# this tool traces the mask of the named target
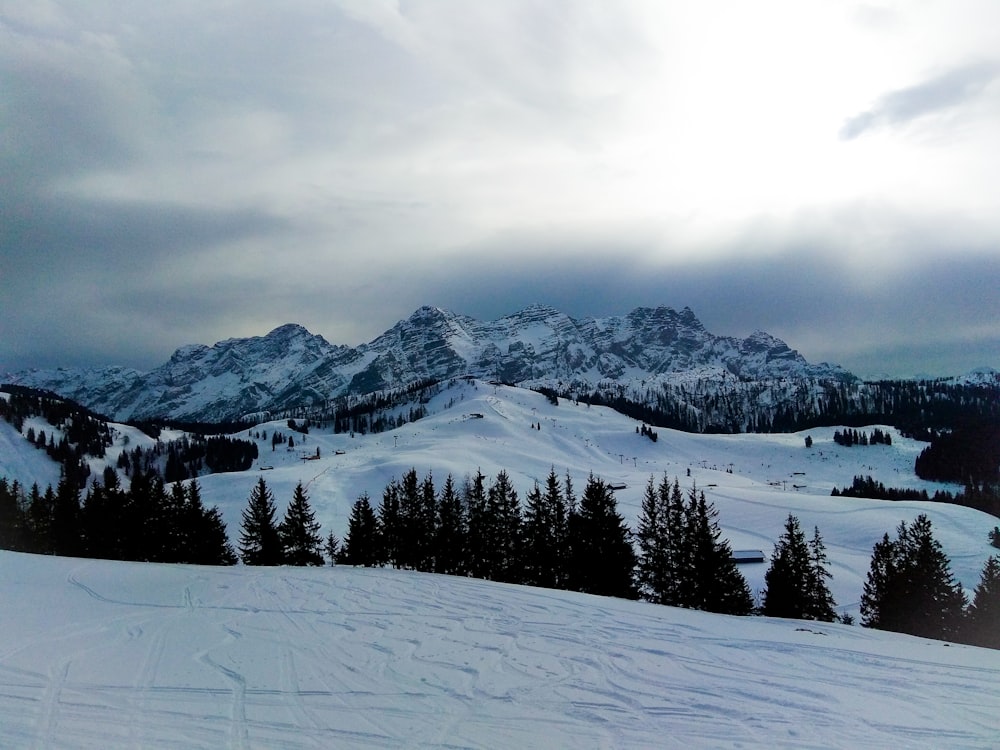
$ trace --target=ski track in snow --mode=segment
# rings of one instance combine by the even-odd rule
[[[0,723],[4,748],[191,748],[717,747],[772,748],[994,747],[1000,738],[1000,653],[822,623],[713,616],[647,604],[447,577],[387,570],[210,568],[70,560],[0,553],[0,594],[20,610],[51,608],[37,633],[8,609],[0,618],[6,637],[0,657]],[[29,595],[12,585],[28,567],[34,580]]]

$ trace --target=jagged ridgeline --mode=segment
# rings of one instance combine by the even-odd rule
[[[414,386],[468,376],[536,389],[565,398],[610,406],[650,424],[702,432],[788,431],[824,424],[862,425],[885,422],[909,430],[946,427],[965,420],[1000,419],[1000,381],[995,377],[978,382],[938,381],[897,381],[865,382],[835,364],[812,364],[782,341],[760,330],[743,339],[710,334],[690,309],[639,308],[622,317],[574,319],[547,306],[537,305],[488,323],[434,307],[423,307],[366,345],[337,346],[297,325],[284,325],[263,336],[222,341],[212,346],[195,345],[179,348],[168,362],[147,373],[124,369],[31,371],[11,376],[14,382],[51,390],[119,420],[160,419],[213,422],[294,414],[297,418],[332,419],[332,414],[354,409],[365,414],[369,431],[374,413],[384,408],[365,400],[389,398]]]

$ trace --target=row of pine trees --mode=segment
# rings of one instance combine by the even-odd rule
[[[677,480],[648,481],[635,533],[625,524],[610,486],[591,474],[578,500],[570,476],[561,479],[553,472],[527,493],[523,507],[507,473],[502,471],[489,484],[480,471],[458,486],[450,474],[438,491],[430,474],[421,480],[413,469],[387,485],[377,508],[365,494],[354,503],[343,545],[332,533],[323,538],[303,484],[298,485],[280,523],[273,494],[262,477],[255,485],[242,516],[238,558],[248,565],[323,565],[325,561],[367,566],[382,565],[629,598],[720,613],[762,615],[832,622],[837,619],[825,549],[818,527],[808,540],[792,514],[775,546],[757,607],[720,531],[714,507],[694,485],[685,492]],[[128,490],[121,487],[113,470],[91,486],[84,498],[65,475],[55,490],[24,489],[0,477],[0,547],[31,552],[110,559],[226,565],[237,562],[218,508],[204,508],[197,480],[166,487],[157,474],[134,474]],[[988,559],[971,605],[950,571],[950,563],[933,534],[930,520],[922,514],[910,524],[900,523],[894,539],[887,534],[875,546],[861,601],[862,626],[1000,648],[1000,558]]]
[[[507,473],[501,470],[490,483],[480,471],[459,486],[450,474],[438,491],[430,474],[421,479],[414,468],[386,486],[377,508],[365,493],[353,505],[343,545],[332,535],[323,540],[301,485],[297,487],[286,517],[297,516],[295,544],[286,530],[283,545],[273,497],[262,478],[255,486],[243,515],[240,549],[245,564],[291,563],[290,553],[302,564],[322,564],[322,549],[340,564],[395,567],[629,598],[641,598],[657,603],[744,616],[755,611],[754,599],[720,531],[714,507],[695,486],[683,492],[677,479],[648,484],[637,531],[633,534],[619,513],[613,490],[602,480],[590,475],[578,500],[571,477],[560,478],[554,471],[527,493],[523,507]],[[819,571],[808,580],[820,591],[808,593],[824,604],[801,611],[785,600],[796,584],[792,574],[775,575],[773,588],[764,593],[764,611],[772,615],[831,620],[836,616],[826,582],[825,554],[817,530],[810,559]]]
[[[666,498],[673,497],[680,507],[679,526],[649,523],[640,533],[640,554],[636,556],[631,531],[618,511],[613,491],[603,480],[590,476],[578,501],[569,475],[563,481],[552,471],[543,486],[536,485],[528,494],[523,508],[507,473],[502,470],[489,485],[480,471],[459,488],[450,474],[438,492],[430,474],[421,480],[413,469],[387,485],[377,509],[365,494],[354,503],[343,545],[333,535],[323,538],[302,485],[297,486],[284,521],[277,525],[274,497],[263,478],[254,487],[243,514],[239,548],[244,564],[323,564],[323,552],[339,563],[372,567],[380,565],[630,598],[642,597],[654,601],[731,614],[750,614],[754,603],[747,584],[735,566],[727,542],[721,539],[714,509],[694,487],[684,496],[678,482],[660,484]],[[646,574],[660,563],[655,557],[669,545],[668,533],[676,546],[674,580],[684,581],[672,589],[678,596],[661,589],[659,581]]]
[[[479,472],[458,486],[450,474],[439,491],[430,473],[421,480],[413,469],[386,485],[377,508],[365,493],[354,503],[343,545],[332,534],[323,540],[302,486],[298,485],[282,525],[274,526],[276,510],[266,483],[259,479],[244,513],[240,549],[246,564],[323,564],[322,548],[333,563],[402,568],[645,600],[662,604],[729,614],[752,614],[829,622],[853,622],[849,615],[838,616],[828,583],[831,577],[825,545],[817,527],[808,540],[795,515],[789,515],[773,551],[758,605],[735,564],[727,541],[721,537],[715,509],[694,485],[684,492],[677,480],[648,481],[637,526],[633,534],[618,511],[612,489],[591,474],[578,501],[570,476],[560,479],[554,471],[527,493],[523,508],[506,472],[500,471],[491,483]],[[988,559],[971,605],[953,577],[947,557],[933,536],[929,518],[921,514],[912,524],[900,523],[895,541],[886,536],[875,546],[861,602],[862,626],[1000,648],[995,622],[1000,621],[1000,558]]]
[[[168,490],[159,474],[134,472],[128,489],[122,487],[116,472],[110,469],[104,473],[103,482],[94,481],[82,498],[77,483],[64,472],[55,490],[49,485],[43,493],[36,484],[26,491],[17,483],[0,478],[0,547],[33,553],[121,560],[222,565],[236,564],[237,558],[229,542],[225,524],[217,507],[205,508],[197,481],[173,484]]]

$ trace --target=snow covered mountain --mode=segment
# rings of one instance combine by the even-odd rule
[[[437,308],[423,307],[361,350],[375,355],[355,382],[387,387],[399,384],[406,372],[419,372],[438,378],[468,372],[514,383],[617,380],[701,371],[755,378],[794,377],[850,378],[842,368],[828,365],[812,365],[783,342],[760,331],[743,340],[710,334],[688,307],[678,312],[669,307],[637,308],[624,317],[574,319],[547,306],[533,305],[515,314],[484,323]]]
[[[289,324],[275,329],[265,336],[224,340],[212,346],[190,345],[179,348],[166,363],[147,373],[122,368],[34,370],[8,377],[9,382],[48,390],[87,406],[95,411],[123,420],[157,417],[192,420],[217,421],[237,418],[248,413],[323,400],[330,395],[342,391],[347,382],[337,369],[357,355],[350,347],[333,345],[299,325]]]
[[[962,375],[950,379],[950,382],[966,385],[996,385],[1000,384],[1000,372],[990,367],[981,367],[970,371]]]
[[[650,388],[682,384],[697,391],[705,383],[746,391],[746,382],[850,382],[856,379],[837,365],[811,364],[780,340],[760,330],[744,339],[714,335],[707,330],[689,308],[638,308],[623,317],[574,319],[548,306],[534,305],[489,323],[434,307],[422,307],[371,342],[357,347],[337,346],[297,325],[283,325],[265,336],[222,341],[213,346],[193,345],[179,348],[167,363],[146,374],[126,369],[30,371],[8,377],[10,382],[51,390],[119,420],[156,417],[209,421],[235,419],[252,412],[279,412],[297,407],[321,405],[341,395],[370,393],[428,379],[442,379],[469,374],[518,384],[590,391],[598,385],[620,387],[640,401]]]

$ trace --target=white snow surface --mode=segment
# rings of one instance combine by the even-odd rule
[[[1000,738],[1000,652],[845,626],[763,618],[732,618],[607,598],[427,574],[375,569],[225,568],[78,560],[0,552],[0,632],[0,722],[4,748],[672,748],[989,748]]]
[[[839,625],[757,618],[733,618],[571,593],[391,570],[222,568],[74,560],[0,552],[0,748],[128,748],[495,747],[987,748],[1000,746],[1000,652]],[[384,484],[413,466],[422,477],[430,470],[439,488],[449,472],[459,480],[480,468],[489,478],[506,468],[521,496],[550,471],[571,475],[579,494],[589,472],[628,487],[616,492],[622,514],[634,525],[648,477],[677,476],[685,489],[694,481],[716,505],[724,534],[736,549],[762,549],[768,558],[788,513],[795,513],[808,534],[817,525],[827,545],[838,609],[855,615],[874,543],[901,522],[926,512],[958,578],[970,594],[992,549],[986,540],[996,518],[957,506],[829,497],[831,487],[849,485],[854,474],[869,474],[891,486],[942,488],[914,477],[913,460],[923,445],[892,433],[893,445],[845,448],[832,443],[833,426],[787,435],[696,435],[660,429],[657,443],[635,433],[637,422],[607,409],[548,400],[530,391],[461,381],[426,404],[430,416],[391,432],[364,436],[295,433],[296,449],[271,451],[270,434],[286,425],[272,422],[252,471],[201,477],[204,501],[219,505],[235,541],[250,488],[262,476],[274,491],[280,515],[301,480],[324,528],[343,536],[350,505],[365,490],[377,506]],[[44,478],[47,458],[0,421],[0,476]],[[740,566],[754,592],[762,589],[766,563]],[[319,445],[321,460],[304,461]]]
[[[25,440],[24,433],[19,433],[6,420],[0,419],[0,477],[7,477],[10,481],[17,479],[27,491],[36,482],[43,491],[47,485],[56,486],[60,476],[59,465],[50,458],[44,450],[37,449]],[[32,421],[27,421],[24,432],[32,425]],[[43,422],[48,432],[52,429],[47,422]]]

